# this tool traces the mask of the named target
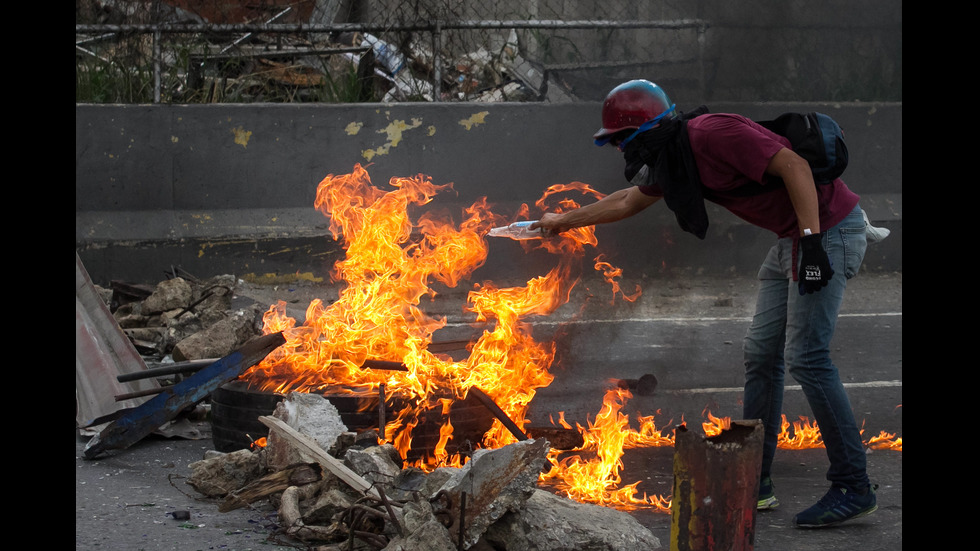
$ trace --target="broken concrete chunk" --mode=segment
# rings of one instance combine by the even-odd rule
[[[310,438],[323,450],[329,450],[335,443],[340,435],[348,431],[337,409],[327,398],[319,394],[298,392],[291,392],[277,405],[273,415],[297,431]],[[315,461],[316,459],[290,445],[288,440],[283,438],[274,431],[270,431],[267,448],[269,456],[268,462],[271,468],[280,469],[293,463]]]
[[[396,476],[392,482],[390,488],[385,488],[386,493],[390,499],[403,502],[413,500],[415,493],[421,490],[426,480],[426,473],[420,469],[413,467],[408,467],[401,470]]]
[[[454,479],[459,473],[459,469],[450,467],[439,467],[428,474],[418,489],[422,498],[427,499],[432,499],[447,483],[450,479]]]
[[[370,483],[388,488],[401,471],[401,462],[396,450],[390,443],[361,450],[354,448],[348,449],[344,457],[346,464],[354,471]],[[397,458],[400,462],[396,464],[393,458]]]
[[[261,453],[244,449],[195,462],[190,464],[191,474],[186,482],[207,497],[223,497],[259,478],[266,473],[266,464]]]
[[[507,549],[534,549],[538,551],[630,551],[662,548],[661,541],[627,512],[596,505],[579,503],[542,490],[536,490],[526,502],[523,510],[507,514],[487,530],[484,538],[496,548]]]
[[[403,508],[402,524],[405,535],[401,537],[396,537],[385,547],[386,551],[396,550],[401,551],[453,551],[458,549],[450,537],[445,527],[436,517],[430,503],[423,500],[406,503]]]
[[[405,537],[397,537],[391,540],[383,550],[387,551],[458,551],[457,547],[450,538],[444,526],[434,519],[430,519]]]
[[[343,515],[351,507],[353,500],[348,495],[336,488],[331,488],[320,493],[316,498],[313,504],[303,515],[303,520],[306,525],[327,525],[334,521],[338,515]]]
[[[184,361],[200,359],[225,357],[243,346],[248,340],[256,335],[254,315],[250,312],[244,311],[237,311],[204,330],[193,334],[177,343],[173,348],[172,355],[174,361]]]
[[[158,284],[152,294],[145,299],[142,304],[142,310],[144,314],[150,314],[159,313],[174,309],[187,307],[192,301],[193,293],[193,289],[190,283],[183,278],[178,277],[161,282]]]
[[[463,510],[462,529],[463,545],[467,549],[478,541],[486,529],[508,511],[520,510],[536,488],[537,479],[546,460],[549,447],[545,440],[526,440],[491,450],[477,450],[470,461],[459,470],[459,474],[447,481],[437,498],[442,512],[446,512],[453,523],[449,528],[450,537],[459,539],[460,511]]]

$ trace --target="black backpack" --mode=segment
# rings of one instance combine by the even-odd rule
[[[844,139],[843,131],[835,120],[829,116],[818,112],[807,113],[786,113],[772,120],[755,122],[771,131],[789,139],[793,151],[808,161],[816,184],[820,185],[829,183],[843,174],[848,162],[848,152]]]

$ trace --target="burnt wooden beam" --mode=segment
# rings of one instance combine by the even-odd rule
[[[403,363],[394,361],[376,360],[367,359],[361,366],[362,369],[368,368],[372,369],[383,370],[408,371],[408,368]]]
[[[468,392],[476,397],[512,434],[516,438],[520,441],[528,440],[529,438],[507,414],[494,402],[492,398],[477,387],[470,387]]]
[[[571,450],[579,448],[584,445],[584,435],[577,429],[567,429],[563,427],[528,427],[527,432],[528,436],[535,439],[542,438],[546,439],[549,443],[552,449],[563,450]]]
[[[322,480],[322,467],[317,463],[298,463],[286,467],[281,470],[266,475],[229,494],[219,506],[218,511],[224,513],[246,506],[258,500],[283,491],[292,486],[300,486]]]
[[[430,352],[463,351],[470,344],[470,340],[455,340],[453,341],[432,342],[425,348]]]
[[[169,387],[153,398],[129,411],[122,417],[114,421],[91,440],[84,449],[84,459],[93,459],[112,449],[125,449],[156,430],[188,408],[202,401],[221,385],[238,377],[246,370],[260,361],[285,342],[285,337],[279,332],[257,338],[231,354],[222,358],[191,376]]]

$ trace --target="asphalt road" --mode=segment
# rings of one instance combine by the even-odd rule
[[[584,424],[600,410],[603,395],[613,379],[633,379],[652,373],[659,383],[653,395],[633,396],[623,413],[655,415],[660,427],[683,420],[693,425],[703,419],[706,410],[719,417],[741,417],[741,343],[752,309],[755,282],[750,279],[694,279],[669,281],[644,281],[644,297],[631,306],[611,306],[603,288],[583,284],[572,296],[572,301],[553,316],[532,320],[536,338],[554,338],[559,353],[552,368],[556,381],[536,394],[529,413],[532,424],[564,410],[567,420]],[[187,466],[212,448],[210,440],[183,440],[149,437],[129,448],[96,460],[85,460],[82,453],[87,439],[76,435],[76,550],[296,549],[295,544],[275,537],[275,510],[260,504],[228,513],[218,513],[216,502],[202,499],[185,481],[190,472]],[[902,547],[902,451],[868,449],[870,476],[878,486],[879,511],[867,517],[822,530],[794,529],[791,517],[820,498],[829,486],[824,477],[828,462],[823,449],[779,450],[773,472],[780,508],[758,514],[754,548],[758,551],[853,549],[891,551]],[[902,436],[902,274],[861,274],[851,281],[832,349],[859,422],[864,421],[865,439],[882,431]],[[650,494],[669,495],[672,482],[672,448],[629,449],[623,454],[623,483],[640,481],[639,490]],[[241,298],[270,304],[281,297],[299,318],[311,297],[323,298],[333,291],[322,286],[302,283],[248,288]],[[440,336],[447,341],[465,337],[476,330],[451,292],[429,306],[436,315],[442,310],[448,321]],[[639,509],[631,513],[658,536],[666,550],[670,545],[670,515]],[[790,420],[811,415],[798,387],[787,387],[784,412]],[[191,512],[188,521],[172,518],[177,509]]]

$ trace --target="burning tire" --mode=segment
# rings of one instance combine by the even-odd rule
[[[448,416],[443,414],[440,409],[429,410],[419,415],[419,424],[412,430],[412,444],[406,458],[410,463],[422,459],[432,458],[441,436],[440,430],[448,418],[453,428],[452,438],[445,444],[445,450],[450,456],[456,454],[467,456],[475,449],[482,446],[483,435],[492,427],[494,419],[488,409],[471,394],[465,400],[452,402]]]
[[[211,394],[211,414],[212,436],[215,450],[227,452],[251,448],[252,442],[268,435],[268,428],[257,419],[262,416],[271,415],[279,402],[286,398],[282,394],[248,388],[248,382],[236,380],[221,386]],[[377,429],[379,418],[378,408],[380,401],[379,397],[348,394],[323,394],[337,409],[341,419],[349,430],[356,432],[372,429]],[[389,412],[398,407],[404,407],[397,398],[389,397],[386,401],[386,408]]]
[[[212,436],[215,449],[222,452],[230,452],[242,449],[249,449],[253,441],[268,435],[268,428],[259,421],[259,417],[272,414],[277,404],[284,398],[282,394],[252,390],[247,388],[247,384],[241,381],[232,381],[216,389],[211,395],[211,414]]]
[[[236,380],[221,386],[211,394],[211,418],[213,443],[216,451],[227,452],[251,448],[252,442],[268,435],[268,428],[257,419],[262,416],[271,415],[284,395],[272,392],[250,389],[245,381]],[[412,433],[412,444],[406,458],[411,462],[432,458],[441,436],[440,429],[448,420],[453,426],[453,435],[444,448],[448,454],[468,455],[473,449],[481,447],[484,434],[493,426],[493,417],[483,404],[470,395],[466,400],[454,401],[447,416],[439,408],[422,412]],[[341,419],[350,431],[378,430],[380,397],[376,396],[348,394],[323,394],[337,409]],[[409,404],[405,399],[389,395],[386,399],[386,420],[391,422],[399,411]]]

